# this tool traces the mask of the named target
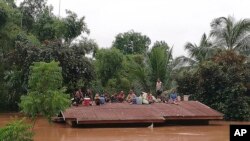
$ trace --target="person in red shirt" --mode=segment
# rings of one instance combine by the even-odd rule
[[[125,95],[123,91],[121,91],[118,95],[117,97],[118,101],[122,103],[124,101]]]

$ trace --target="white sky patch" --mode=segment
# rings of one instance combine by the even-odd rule
[[[75,12],[80,16],[85,16],[85,21],[90,29],[90,33],[89,37],[95,40],[100,47],[110,47],[115,38],[118,33],[126,32],[132,29],[137,32],[139,32],[151,38],[151,47],[156,40],[165,40],[170,46],[174,46],[173,55],[175,57],[188,54],[184,50],[184,46],[186,42],[198,43],[203,33],[209,34],[210,27],[210,23],[214,18],[231,15],[235,17],[237,20],[245,18],[249,18],[250,8],[249,9],[250,1],[248,0],[61,0],[61,10],[60,15],[64,17],[66,8]],[[53,5],[55,15],[59,15],[59,0],[48,0],[48,3]]]

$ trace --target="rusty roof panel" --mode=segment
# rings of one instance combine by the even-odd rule
[[[128,103],[111,103],[113,104],[108,103],[100,106],[83,106],[73,107],[69,108],[62,113],[65,120],[66,119],[76,119],[80,123],[89,123],[87,122],[95,123],[99,123],[112,122],[110,121],[117,122],[126,122],[139,121],[143,122],[143,121],[147,122],[154,121],[164,121],[164,117],[166,119],[222,119],[223,115],[220,113],[201,103],[196,101],[182,101],[177,104],[155,103],[148,105],[132,105]]]

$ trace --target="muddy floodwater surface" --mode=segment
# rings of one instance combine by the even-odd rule
[[[229,141],[229,126],[230,122],[213,122],[209,125],[190,126],[167,126],[150,128],[144,127],[126,127],[116,128],[118,127],[112,128],[113,127],[105,128],[73,128],[66,124],[56,123],[49,124],[47,120],[42,118],[38,118],[35,125],[34,129],[35,133],[34,140],[37,141],[165,141],[163,140],[170,141]],[[0,127],[3,127],[7,122],[11,120],[12,114],[0,114]],[[243,124],[250,124],[250,122],[240,123]],[[232,124],[237,124],[236,122]]]

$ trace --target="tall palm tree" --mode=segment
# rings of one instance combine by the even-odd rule
[[[169,65],[172,60],[172,48],[168,49],[170,48],[167,46],[158,46],[160,47],[156,47],[152,48],[150,52],[149,53],[149,63],[151,68],[152,74],[152,81],[155,82],[159,78],[166,84],[167,84],[169,80],[168,79],[170,74],[170,70]]]
[[[193,44],[189,42],[187,42],[185,46],[185,50],[187,50],[191,58],[193,58],[196,62],[200,62],[203,61],[208,58],[213,54],[213,48],[211,48],[212,44],[210,40],[209,42],[209,39],[205,33],[204,33],[201,38],[199,44],[200,45]]]
[[[233,17],[229,16],[228,18],[224,17],[220,17],[215,19],[211,22],[211,28],[210,35],[213,39],[213,44],[218,48],[229,50],[233,50],[244,54],[247,55],[249,55],[250,45],[250,19],[245,19],[237,21],[235,21],[235,19]]]
[[[178,69],[185,66],[186,67],[194,66],[195,65],[209,58],[214,55],[217,51],[217,49],[213,47],[212,48],[212,43],[209,39],[205,33],[202,36],[198,45],[194,43],[193,45],[191,42],[187,42],[184,47],[185,49],[186,50],[187,50],[190,57],[182,56],[178,57],[173,61],[173,65],[175,69]]]

